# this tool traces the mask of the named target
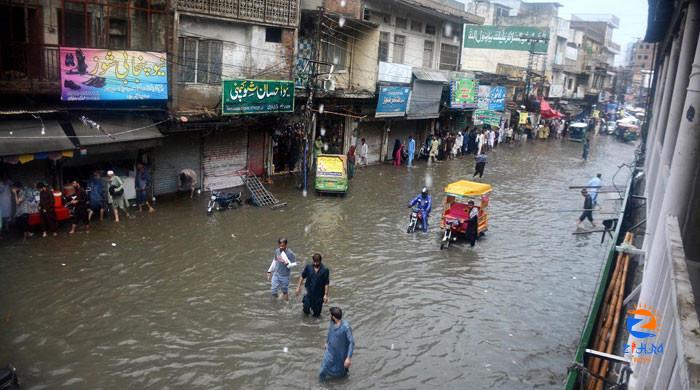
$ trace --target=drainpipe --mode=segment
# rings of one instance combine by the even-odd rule
[[[684,103],[678,136],[683,142],[677,142],[674,151],[667,188],[674,189],[666,192],[661,205],[661,214],[655,230],[656,234],[651,235],[653,242],[651,248],[647,253],[643,280],[647,281],[658,272],[659,265],[665,257],[665,244],[663,234],[658,233],[663,230],[667,215],[676,216],[681,224],[681,232],[685,231],[689,202],[692,196],[700,149],[700,44],[696,44],[695,54]],[[640,302],[644,302],[661,286],[648,286],[648,288],[643,288],[640,297]]]
[[[666,174],[667,167],[671,166],[673,153],[675,148],[682,115],[683,103],[686,98],[685,87],[689,85],[689,79],[694,49],[697,45],[700,28],[698,21],[700,17],[700,11],[696,3],[689,3],[680,49],[678,66],[673,78],[675,79],[667,122],[661,123],[665,131],[663,143],[660,152],[660,157],[657,163],[657,176]],[[661,210],[659,207],[652,207],[650,233],[652,233]],[[663,199],[663,193],[668,189],[656,184],[653,199]]]
[[[654,194],[655,187],[659,171],[660,146],[663,142],[665,131],[663,127],[667,122],[671,96],[673,92],[673,81],[676,74],[679,58],[680,47],[678,37],[673,42],[671,53],[667,60],[669,65],[666,79],[663,88],[663,97],[659,109],[659,114],[656,127],[655,136],[652,141],[653,149],[653,154],[646,157],[653,159],[650,165],[651,169],[647,174],[648,181],[647,188],[647,194]],[[650,207],[655,199],[651,197],[647,203],[647,211],[651,210]],[[655,226],[650,224],[649,226]]]

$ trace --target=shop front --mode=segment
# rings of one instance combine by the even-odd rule
[[[0,151],[1,167],[0,172],[13,181],[19,181],[26,186],[33,186],[40,181],[56,187],[61,184],[60,169],[61,160],[72,158],[76,147],[61,127],[59,119],[47,118],[43,119],[25,118],[12,120],[0,121]]]
[[[231,169],[244,170],[258,176],[297,171],[301,158],[304,126],[301,121],[293,119],[295,86],[293,81],[277,80],[262,80],[237,79],[223,81],[222,96],[222,116],[235,116],[237,120],[246,122],[245,128],[233,135],[228,133],[219,133],[220,141],[210,140],[208,136],[204,141],[202,161],[206,187],[208,183],[217,186],[225,185],[229,186],[242,184],[241,179],[230,177],[230,173],[225,173]],[[237,157],[227,162],[220,154]]]
[[[406,119],[410,121],[423,121],[423,124],[417,123],[415,128],[422,127],[418,132],[428,131],[432,132],[435,127],[436,119],[440,117],[441,111],[441,105],[443,94],[443,89],[449,82],[445,73],[439,71],[431,70],[413,69],[414,80],[413,81],[411,97],[407,108]],[[428,123],[424,123],[427,119]]]

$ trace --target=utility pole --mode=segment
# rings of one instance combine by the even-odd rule
[[[526,105],[531,91],[532,76],[533,70],[536,66],[535,62],[536,60],[536,56],[540,55],[535,50],[537,44],[541,42],[549,43],[549,38],[545,37],[534,37],[527,35],[521,35],[520,38],[529,42],[530,46],[528,52],[528,64],[526,72],[525,92],[523,98],[523,105]],[[546,68],[546,52],[543,67],[543,72],[542,79],[544,82],[544,71]]]
[[[316,34],[316,41],[314,47],[314,52],[306,67],[308,70],[308,76],[306,82],[307,102],[304,108],[304,115],[306,123],[303,170],[304,170],[304,177],[303,190],[305,195],[307,191],[309,171],[315,165],[315,161],[309,161],[310,143],[313,148],[316,136],[316,115],[313,111],[314,95],[316,94],[318,86],[318,76],[325,74],[332,74],[334,65],[321,61],[321,43],[322,45],[321,33],[322,21],[325,14],[325,7],[318,7],[318,20]],[[329,72],[320,72],[320,68],[323,64],[331,67]],[[319,113],[324,112],[319,107]],[[314,156],[312,151],[311,156]]]

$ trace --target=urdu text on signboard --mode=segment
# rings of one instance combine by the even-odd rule
[[[452,80],[450,84],[450,91],[451,98],[450,102],[451,108],[475,108],[477,104],[477,97],[478,81],[473,79],[460,79],[456,80]]]
[[[59,51],[61,86],[61,101],[106,101],[129,100],[168,100],[167,63],[166,53],[123,50],[93,49],[86,48],[61,47]]]
[[[388,86],[389,87],[381,87],[378,100],[375,117],[400,117],[405,115],[409,98],[412,89],[408,87]]]
[[[294,82],[281,80],[223,80],[222,115],[237,115],[246,114],[294,112]]]
[[[464,48],[492,49],[507,50],[530,51],[531,49],[536,53],[546,53],[548,45],[549,32],[543,29],[530,27],[497,26],[487,25],[480,26],[470,26],[465,28],[464,37]]]

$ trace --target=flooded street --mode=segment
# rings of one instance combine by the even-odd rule
[[[560,213],[557,209],[580,209],[584,199],[568,185],[583,185],[598,171],[607,186],[620,163],[632,161],[634,147],[600,135],[592,143],[590,161],[581,162],[581,144],[565,141],[529,142],[519,148],[502,145],[491,154],[483,181],[493,184],[489,233],[472,249],[462,241],[444,251],[439,250],[438,224],[444,185],[472,175],[473,158],[427,165],[422,161],[412,170],[385,165],[359,170],[347,197],[302,197],[290,177],[278,178],[270,190],[289,205],[278,211],[247,206],[206,217],[205,195],[193,203],[188,198],[160,202],[154,215],[143,214],[117,225],[111,221],[95,224],[92,232],[69,237],[64,229],[59,237],[0,243],[0,364],[14,363],[26,389],[199,388],[203,389],[318,388],[317,377],[328,325],[327,307],[338,304],[353,327],[356,347],[349,379],[322,386],[336,389],[398,388],[560,388],[575,350],[609,241],[600,246],[600,234],[572,237],[578,213]],[[321,321],[303,317],[300,297],[293,297],[289,305],[271,299],[265,275],[278,236],[287,236],[291,250],[308,263],[313,252],[320,252],[331,271],[330,305],[325,306]],[[427,182],[434,200],[430,234],[405,234],[409,201]],[[628,171],[623,168],[614,180],[619,186],[625,183]],[[293,271],[293,285],[297,283],[300,267]]]

